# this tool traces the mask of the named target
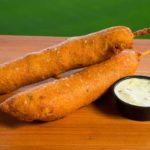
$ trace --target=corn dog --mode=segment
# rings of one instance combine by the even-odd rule
[[[4,64],[0,65],[0,94],[7,93],[16,89],[20,87],[46,79],[50,77],[57,76],[61,73],[71,69],[82,67],[97,63],[107,59],[108,58],[124,49],[128,49],[132,48],[132,43],[134,35],[130,29],[122,26],[117,26],[119,27],[114,27],[103,30],[98,32],[83,36],[78,37],[70,38],[64,42],[41,51],[36,53],[32,53],[25,56],[14,61]]]
[[[80,108],[89,104],[105,93],[110,86],[116,81],[122,77],[134,74],[137,68],[139,59],[144,56],[137,52],[133,51],[126,50],[115,56],[101,63],[93,65],[81,71],[63,79],[59,79],[53,82],[47,83],[38,87],[20,93],[11,97],[2,103],[0,105],[0,110],[15,117],[20,120],[28,121],[39,120],[46,121],[50,121],[55,120],[61,118],[74,111]]]

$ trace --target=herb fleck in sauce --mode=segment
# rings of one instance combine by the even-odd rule
[[[122,81],[116,85],[115,89],[114,89],[116,94],[119,98],[127,103],[139,106],[150,106],[150,81],[147,79],[133,78],[129,78],[131,79],[126,79]]]

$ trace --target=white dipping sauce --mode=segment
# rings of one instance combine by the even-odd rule
[[[130,78],[119,82],[116,86],[114,90],[118,98],[119,98],[123,101],[130,104],[138,106],[150,106],[150,80],[146,79],[136,78]]]

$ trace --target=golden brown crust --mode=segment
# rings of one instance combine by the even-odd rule
[[[126,27],[120,26],[118,27],[114,27],[110,28],[94,33],[84,36],[70,38],[64,42],[49,48],[37,53],[33,53],[12,62],[6,64],[0,65],[0,94],[7,93],[20,87],[26,85],[52,77],[71,69],[86,66],[97,63],[103,61],[124,49],[132,48],[132,44],[133,36],[132,31]]]
[[[108,88],[116,81],[122,77],[134,74],[136,70],[138,62],[138,54],[133,51],[125,51],[117,55],[106,61],[89,67],[77,73],[66,78],[57,80],[32,89],[26,91],[16,95],[8,99],[0,105],[0,110],[13,116],[21,120],[28,121],[38,120],[47,121],[51,121],[63,117],[79,108],[87,105],[92,102],[105,93]]]

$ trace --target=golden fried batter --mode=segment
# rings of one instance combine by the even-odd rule
[[[15,117],[20,120],[29,121],[37,120],[48,121],[57,120],[55,119],[61,118],[74,111],[81,107],[85,106],[94,101],[99,97],[104,94],[113,83],[122,77],[134,74],[136,70],[138,63],[139,55],[137,52],[126,50],[128,51],[124,51],[108,60],[98,64],[90,66],[83,70],[77,73],[66,78],[63,78],[37,87],[26,91],[9,98],[0,105],[0,110]]]
[[[97,63],[103,61],[124,49],[132,48],[132,43],[134,36],[130,29],[122,26],[117,26],[119,27],[114,27],[103,30],[98,32],[83,36],[70,38],[64,42],[41,51],[36,53],[31,53],[24,57],[8,63],[0,65],[0,94],[7,93],[20,87],[26,85],[40,81],[48,78],[54,76],[58,76],[59,74],[71,69],[82,67]]]

